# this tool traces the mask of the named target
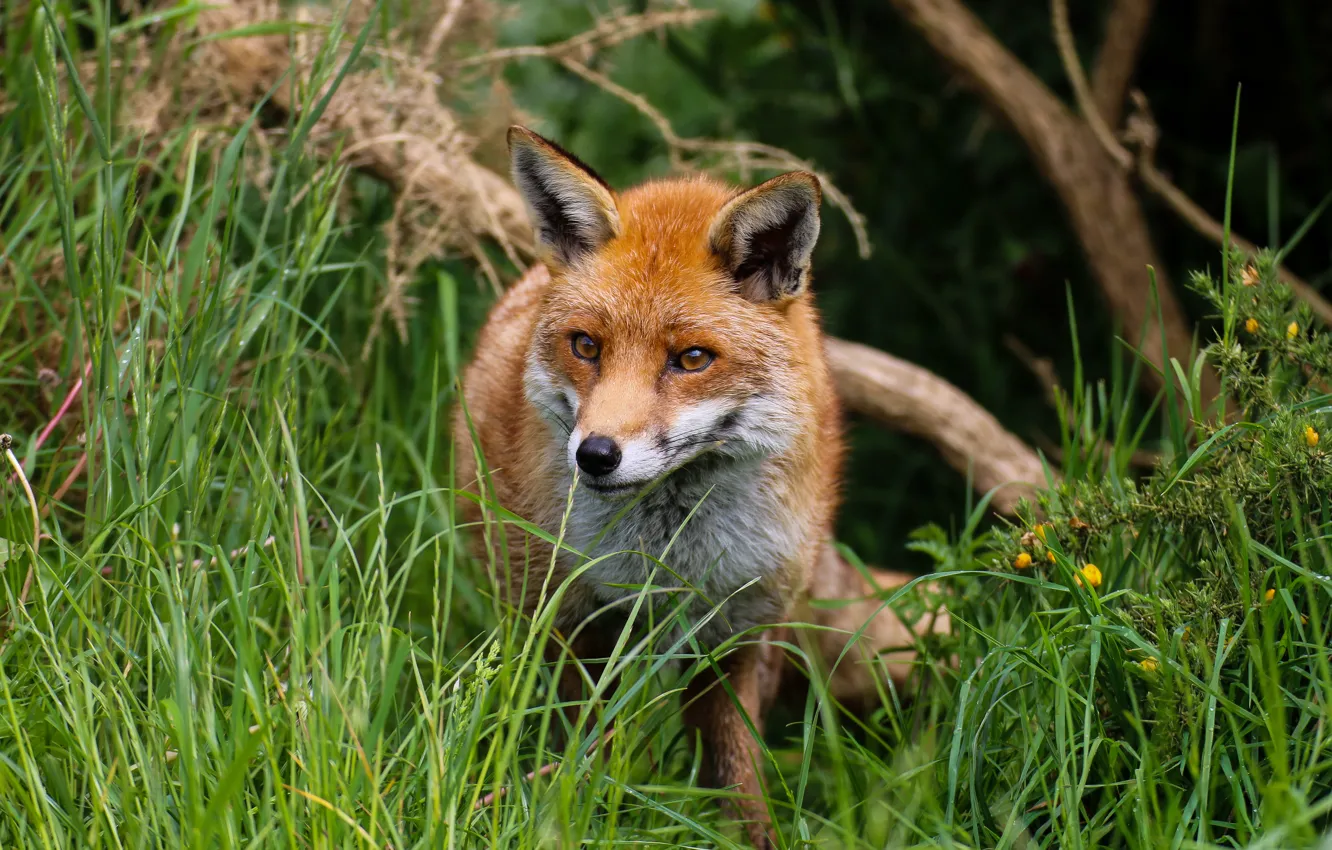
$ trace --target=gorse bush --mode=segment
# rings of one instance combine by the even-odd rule
[[[958,793],[989,796],[1002,786],[1008,810],[1029,812],[1031,833],[1073,847],[1091,811],[1105,834],[1131,824],[1130,832],[1245,845],[1261,836],[1272,846],[1306,846],[1329,822],[1332,764],[1323,727],[1332,674],[1328,650],[1332,457],[1325,439],[1332,405],[1332,345],[1275,274],[1276,256],[1266,251],[1252,260],[1233,254],[1221,279],[1199,272],[1190,282],[1214,307],[1221,322],[1219,337],[1187,365],[1175,360],[1175,383],[1164,393],[1165,450],[1152,474],[1138,482],[1126,474],[1127,459],[1142,437],[1143,426],[1108,431],[1117,413],[1103,387],[1083,387],[1063,398],[1070,473],[1024,509],[1022,522],[994,535],[979,561],[1006,578],[977,583],[988,591],[958,610],[976,626],[962,669],[963,679],[949,769]],[[1228,410],[1207,409],[1197,392],[1203,363],[1214,364],[1235,404]],[[967,739],[968,721],[977,723],[979,739]]]

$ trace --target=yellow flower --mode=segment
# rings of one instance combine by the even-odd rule
[[[1094,564],[1088,563],[1080,571],[1082,577],[1084,577],[1089,585],[1093,587],[1099,587],[1102,583],[1102,574],[1098,567]],[[1079,583],[1081,583],[1081,578],[1079,578]]]
[[[1146,658],[1140,662],[1140,665],[1143,670],[1149,672],[1154,672],[1158,670],[1159,666],[1158,662],[1153,658]]]
[[[1274,588],[1270,588],[1265,591],[1264,598],[1265,602],[1269,603],[1272,602],[1275,597],[1276,592]]]
[[[1310,448],[1314,447],[1318,444],[1320,437],[1319,433],[1311,426],[1306,426],[1304,434],[1305,442]]]
[[[1256,334],[1259,329],[1259,324],[1256,318],[1250,317],[1245,323],[1245,330],[1250,334]]]
[[[1301,617],[1301,621],[1303,625],[1307,625],[1308,623],[1308,619],[1307,615],[1302,614]]]
[[[1013,566],[1017,569],[1025,569],[1030,567],[1032,563],[1032,558],[1028,553],[1024,552],[1018,555],[1013,562]]]
[[[1055,553],[1051,550],[1047,550],[1047,560],[1053,564],[1056,560]]]
[[[1292,321],[1287,328],[1287,338],[1293,340],[1298,336],[1300,329],[1298,323]]]
[[[1190,631],[1189,627],[1185,627],[1182,632],[1181,639],[1186,641],[1189,637]]]
[[[1242,284],[1247,287],[1256,286],[1259,282],[1259,278],[1256,269],[1251,265],[1245,267],[1242,273]]]

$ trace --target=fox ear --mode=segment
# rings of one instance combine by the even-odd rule
[[[508,129],[508,140],[513,180],[525,202],[540,245],[560,263],[567,265],[611,239],[619,232],[619,217],[613,192],[590,168],[554,143],[523,127],[514,125]]]
[[[792,172],[772,179],[738,195],[724,206],[711,225],[709,239],[711,247],[734,278],[740,294],[752,301],[762,303],[783,300],[800,294],[807,285],[810,259],[819,234],[821,193],[817,178],[808,172]]]

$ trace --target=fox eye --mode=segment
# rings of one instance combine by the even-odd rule
[[[600,354],[600,347],[588,334],[577,334],[573,336],[571,345],[573,353],[582,360],[594,361],[598,359]]]
[[[677,356],[674,366],[686,372],[698,372],[708,367],[715,360],[715,355],[704,349],[696,347],[686,350]]]

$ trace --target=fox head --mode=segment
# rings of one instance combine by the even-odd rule
[[[569,469],[578,468],[582,483],[601,495],[630,494],[707,454],[721,462],[743,463],[787,451],[803,423],[812,421],[808,373],[821,358],[822,341],[808,292],[810,259],[819,233],[820,188],[813,174],[792,171],[743,192],[704,177],[652,181],[620,193],[612,189],[588,167],[555,144],[523,128],[514,126],[508,133],[513,179],[526,203],[551,280],[533,334],[525,368],[526,397],[549,422]]]

